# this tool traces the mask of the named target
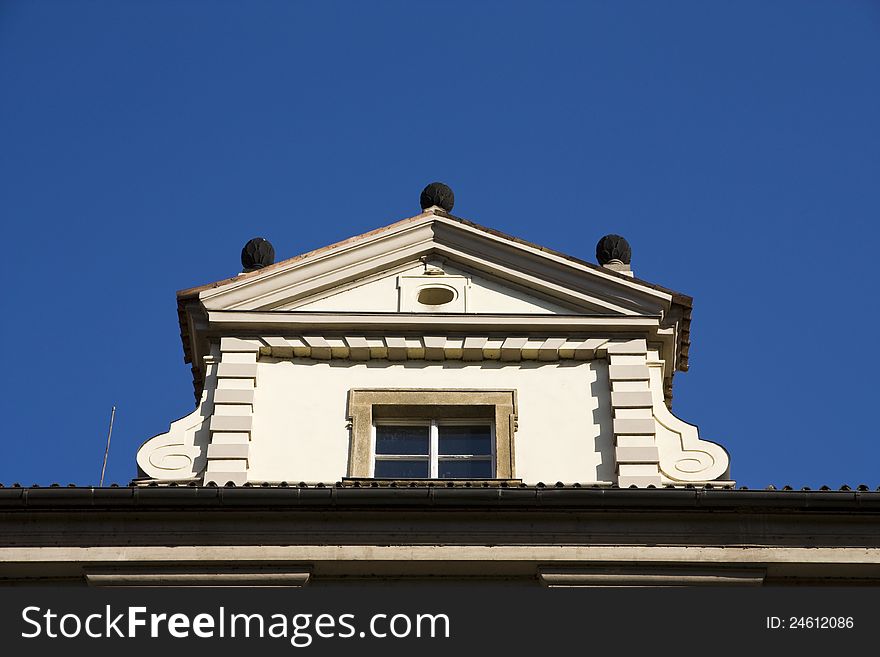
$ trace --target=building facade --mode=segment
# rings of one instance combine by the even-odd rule
[[[722,446],[700,438],[697,429],[670,413],[673,373],[687,368],[691,298],[636,279],[629,268],[629,245],[619,236],[608,236],[599,243],[607,252],[596,266],[451,216],[447,188],[427,188],[422,214],[277,264],[246,261],[248,271],[229,279],[178,294],[184,351],[192,365],[198,404],[194,412],[142,446],[137,458],[143,483],[259,483],[474,478],[513,483],[556,482],[637,487],[712,483],[729,486],[729,458]]]
[[[108,585],[324,585],[410,581],[487,582],[529,586],[876,584],[880,579],[880,492],[866,489],[744,491],[731,479],[729,454],[670,411],[674,373],[687,369],[692,299],[634,276],[627,240],[612,234],[600,239],[594,265],[452,216],[452,191],[436,182],[422,191],[420,215],[276,264],[272,245],[257,237],[242,249],[242,274],[177,294],[184,355],[192,367],[196,409],[139,448],[138,475],[128,487],[0,488],[0,582]]]

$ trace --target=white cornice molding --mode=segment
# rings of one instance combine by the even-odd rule
[[[241,277],[226,284],[200,292],[199,297],[207,308],[252,310],[271,308],[330,288],[355,279],[364,277],[409,261],[417,261],[420,256],[430,249],[434,236],[429,217],[420,216],[389,231],[377,234],[369,234],[334,247],[282,263],[256,276]]]
[[[533,263],[554,263],[560,271],[575,271],[580,275],[586,275],[596,281],[601,281],[604,287],[615,296],[621,295],[614,290],[627,289],[636,295],[642,295],[667,302],[672,302],[672,295],[640,283],[634,280],[614,275],[599,267],[595,267],[531,245],[493,234],[484,230],[442,217],[435,217],[435,236],[437,243],[450,249],[455,248],[469,250],[477,243],[493,244],[496,248],[491,251],[497,256],[503,253],[518,254],[509,260],[512,267],[522,265],[522,254],[529,254]]]
[[[391,313],[341,313],[294,311],[267,311],[263,312],[214,310],[205,312],[205,318],[191,335],[195,363],[201,363],[202,355],[209,353],[211,341],[224,337],[238,336],[244,338],[279,335],[288,336],[317,336],[334,335],[338,337],[392,336],[392,344],[387,345],[391,353],[401,353],[404,337],[447,336],[460,338],[473,337],[555,339],[586,339],[601,336],[607,339],[643,337],[659,351],[664,382],[670,383],[674,372],[675,332],[661,327],[660,317],[507,314],[487,315],[463,314]]]
[[[436,336],[474,336],[555,338],[575,336],[582,340],[588,337],[604,336],[623,338],[642,337],[659,347],[664,379],[671,378],[674,369],[675,335],[671,330],[661,328],[660,317],[505,314],[492,315],[401,313],[340,313],[289,311],[246,312],[242,311],[207,311],[207,323],[202,338],[207,349],[207,333],[216,336],[252,336],[277,334],[318,336],[328,334],[355,336],[369,335]]]
[[[263,311],[207,310],[209,330],[232,329],[260,331],[266,329],[293,330],[343,331],[353,329],[368,330],[385,330],[391,328],[400,331],[418,331],[429,330],[451,332],[479,330],[516,334],[536,334],[550,332],[575,332],[610,331],[624,333],[650,333],[652,339],[669,340],[668,333],[660,329],[660,317],[652,316],[496,314],[354,313],[291,311]]]
[[[512,337],[490,337],[486,335],[449,336],[439,335],[417,336],[389,335],[323,335],[309,334],[289,337],[265,335],[258,338],[234,339],[238,343],[249,344],[263,356],[279,358],[303,358],[317,360],[348,360],[353,361],[384,360],[399,361],[410,360],[479,362],[492,360],[506,362],[533,361],[550,362],[564,360],[591,360],[605,357],[608,346],[615,339],[613,335],[586,338],[582,336],[540,338]]]
[[[545,272],[540,276],[524,269],[521,264],[517,266],[496,260],[490,262],[467,252],[444,245],[439,245],[435,250],[444,257],[490,277],[510,282],[531,292],[539,292],[553,300],[575,305],[577,307],[605,313],[628,315],[636,315],[654,312],[664,307],[658,304],[647,306],[643,304],[640,308],[626,301],[609,301],[608,298],[614,298],[611,290],[604,290],[601,296],[593,289],[588,294],[578,289],[578,282],[570,280],[563,284],[556,281],[551,273]]]

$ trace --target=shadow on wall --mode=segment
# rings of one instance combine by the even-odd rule
[[[600,461],[597,467],[596,478],[600,481],[616,481],[612,419],[611,415],[608,411],[611,407],[611,394],[607,363],[596,360],[597,365],[595,369],[596,377],[591,384],[591,394],[598,405],[592,411],[594,424],[599,427],[599,432],[595,439],[595,450],[599,455]]]

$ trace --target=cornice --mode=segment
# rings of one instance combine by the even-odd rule
[[[499,279],[512,281],[549,297],[575,303],[585,310],[626,314],[650,314],[666,312],[672,302],[672,295],[624,277],[617,277],[604,270],[569,260],[524,244],[501,238],[458,221],[434,215],[425,215],[390,227],[384,232],[372,234],[275,266],[256,276],[245,275],[198,293],[198,299],[210,310],[267,310],[392,268],[426,255],[437,255]]]
[[[322,340],[329,338],[341,341],[334,353],[346,353],[344,339],[386,338],[445,339],[453,337],[456,341],[444,345],[440,352],[430,349],[427,353],[444,353],[443,358],[457,359],[457,342],[466,338],[502,340],[511,338],[528,342],[530,350],[550,339],[564,339],[573,345],[581,344],[589,338],[601,344],[616,337],[623,338],[644,337],[648,342],[659,346],[667,389],[671,388],[676,349],[674,332],[661,327],[661,317],[655,316],[488,314],[364,313],[339,313],[300,311],[244,311],[214,310],[200,313],[200,321],[193,323],[189,341],[192,346],[193,377],[196,401],[200,398],[204,381],[204,372],[200,364],[203,356],[210,354],[210,341],[233,337],[273,340],[285,340],[281,336],[317,337]],[[546,346],[541,359],[556,360],[557,356],[550,356]],[[418,350],[411,351],[408,358],[417,358]],[[529,359],[516,357],[509,360]],[[312,357],[309,350],[305,357]]]
[[[207,310],[208,330],[226,329],[265,330],[269,329],[290,330],[379,330],[392,329],[406,331],[458,331],[479,330],[512,334],[516,333],[537,334],[544,332],[600,331],[612,331],[624,333],[659,332],[661,323],[660,316],[566,315],[502,314],[357,313],[301,311],[265,311]]]
[[[513,508],[524,507],[550,511],[563,508],[577,508],[603,510],[657,510],[682,511],[687,509],[757,514],[773,511],[819,515],[827,513],[861,513],[874,515],[880,513],[880,491],[797,491],[724,489],[704,487],[680,488],[626,488],[572,485],[469,486],[425,485],[409,487],[358,487],[341,483],[289,485],[205,486],[192,485],[109,487],[0,488],[0,508],[5,511],[24,510],[86,510],[140,508],[170,509],[182,512],[202,507],[251,508],[282,507],[319,508],[372,505],[376,507],[396,506]]]

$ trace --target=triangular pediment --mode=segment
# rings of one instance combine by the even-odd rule
[[[437,312],[544,314],[576,314],[584,310],[574,305],[564,304],[536,291],[495,279],[489,275],[475,272],[465,267],[457,267],[452,263],[432,264],[429,259],[424,262],[418,261],[328,290],[313,296],[280,306],[276,310],[295,310],[319,312],[378,312],[383,313],[428,311]]]
[[[419,312],[622,315],[627,316],[662,316],[671,308],[673,293],[591,264],[522,241],[430,209],[420,215],[322,249],[214,285],[185,292],[191,298],[196,295],[206,309],[246,311]]]
[[[292,331],[370,333],[385,329],[406,332],[429,331],[436,335],[474,331],[522,335],[558,333],[565,327],[579,326],[579,334],[590,333],[586,327],[600,324],[625,333],[638,333],[650,325],[651,336],[663,343],[663,359],[679,370],[687,369],[691,298],[633,277],[541,247],[447,214],[438,208],[430,208],[419,215],[349,239],[236,277],[178,292],[178,309],[185,361],[193,364],[194,385],[198,396],[205,376],[202,359],[211,353],[211,336],[236,334],[278,334]],[[671,385],[672,369],[664,374],[667,388]]]

